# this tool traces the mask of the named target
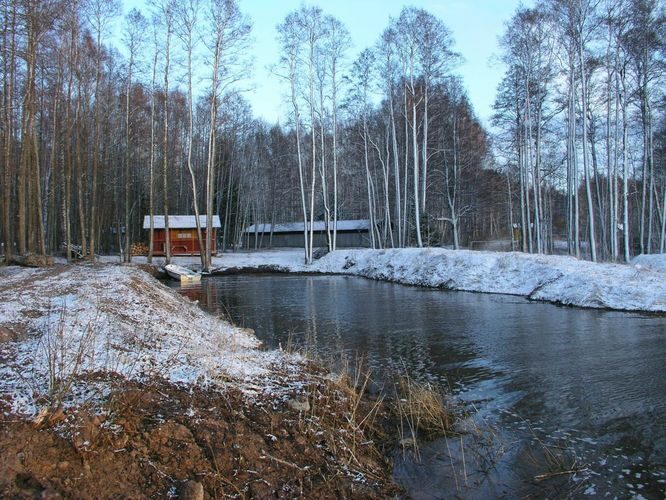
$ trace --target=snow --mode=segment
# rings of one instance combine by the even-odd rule
[[[12,413],[34,415],[38,410],[38,400],[49,393],[49,379],[54,375],[63,380],[94,372],[113,373],[130,379],[145,380],[158,376],[177,384],[197,384],[208,387],[225,387],[230,384],[250,394],[260,393],[277,395],[289,389],[289,384],[296,381],[301,370],[301,358],[276,351],[262,351],[253,331],[236,327],[203,312],[197,306],[135,267],[114,265],[79,265],[42,269],[0,270],[0,326],[21,333],[14,341],[0,343],[0,399],[9,400]],[[71,404],[82,403],[74,398]]]
[[[370,226],[370,221],[365,218],[360,220],[337,220],[337,227],[338,231],[359,231],[368,230]],[[273,224],[273,233],[296,232],[303,232],[304,228],[304,222],[299,222]],[[252,234],[256,232],[270,233],[271,229],[271,224],[253,224],[245,229],[244,232]],[[313,225],[314,231],[323,231],[326,229],[324,221],[315,221]],[[333,231],[333,224],[330,224],[330,230]]]
[[[432,248],[423,249],[410,248],[385,250],[354,249],[331,252],[309,266],[305,265],[302,250],[225,253],[213,261],[219,270],[258,268],[283,272],[305,272],[346,274],[413,285],[467,291],[518,295],[537,300],[582,307],[635,311],[666,312],[666,280],[662,271],[657,270],[656,266],[593,263],[566,256],[533,255],[515,252],[489,252]]]
[[[645,268],[657,271],[661,271],[666,272],[666,253],[662,254],[651,254],[647,255],[643,254],[637,256],[632,259],[631,262],[634,266],[641,268]]]
[[[169,229],[191,229],[196,228],[196,216],[192,215],[169,215]],[[153,225],[154,229],[165,229],[165,217],[162,215],[153,216]],[[212,218],[212,228],[221,228],[219,216],[215,215]],[[199,217],[200,227],[206,228],[207,224],[207,216],[203,215]],[[143,229],[150,229],[150,216],[144,216]]]
[[[638,256],[629,264],[594,263],[568,256],[536,255],[517,252],[499,252],[443,249],[439,248],[407,248],[383,250],[348,249],[332,252],[308,265],[304,264],[304,251],[300,249],[288,249],[225,253],[212,260],[217,271],[259,270],[281,272],[344,274],[419,286],[465,291],[517,295],[537,300],[579,307],[651,312],[666,312],[666,254]],[[201,266],[199,257],[176,257],[173,262],[195,268]],[[145,262],[145,257],[134,257],[134,262]],[[118,261],[117,256],[107,259]],[[154,259],[155,264],[164,259]]]

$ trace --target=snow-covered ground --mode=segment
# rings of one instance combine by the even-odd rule
[[[574,306],[632,311],[666,312],[666,255],[637,257],[633,265],[611,264],[597,264],[565,256],[530,255],[522,253],[490,252],[459,250],[409,248],[411,249],[376,250],[352,249],[333,252],[307,266],[303,264],[303,250],[283,250],[228,253],[216,258],[213,263],[222,271],[232,269],[259,269],[287,272],[305,272],[347,274],[414,285],[468,291],[520,295],[533,299]],[[196,267],[199,261],[197,257],[177,258],[180,263]]]
[[[52,380],[73,381],[70,393],[66,395],[70,403],[79,403],[91,395],[91,384],[77,384],[81,375],[93,373],[112,373],[139,380],[160,376],[174,383],[210,386],[233,384],[250,394],[278,394],[296,381],[300,368],[300,358],[275,351],[262,351],[253,333],[206,314],[193,303],[157,282],[145,272],[135,267],[114,265],[77,265],[44,269],[0,268],[0,397],[10,404],[12,412],[29,415],[37,411],[39,397],[59,392]],[[103,393],[108,387],[96,388]]]
[[[666,272],[666,253],[662,254],[652,254],[646,255],[642,254],[635,257],[630,262],[637,267]]]

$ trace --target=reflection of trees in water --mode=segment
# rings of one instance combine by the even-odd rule
[[[406,375],[417,381],[451,385],[492,377],[492,373],[472,362],[480,356],[472,341],[464,341],[458,336],[451,337],[449,330],[468,330],[467,324],[473,320],[473,316],[460,310],[460,303],[454,309],[442,310],[440,293],[425,293],[418,289],[356,278],[321,276],[238,276],[204,278],[200,284],[181,285],[179,291],[213,314],[222,315],[239,325],[253,328],[264,343],[271,348],[291,346],[316,357],[336,370],[346,365],[356,365],[359,358],[363,358],[364,366],[373,371],[374,377],[380,381]],[[454,328],[444,321],[442,317],[449,317],[448,321]]]
[[[220,298],[220,293],[218,285],[214,280],[208,279],[204,279],[198,283],[180,283],[178,290],[180,294],[188,297],[191,301],[196,302],[206,311],[215,315],[224,315],[225,318],[228,317],[226,310],[228,309]]]
[[[184,283],[180,283],[179,293],[187,297],[193,301],[201,301],[203,296],[203,285],[200,283]],[[206,304],[207,307],[210,304]]]

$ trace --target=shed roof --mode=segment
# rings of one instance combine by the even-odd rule
[[[168,220],[170,229],[189,229],[196,228],[196,217],[193,215],[170,215]],[[155,215],[153,218],[153,227],[156,229],[165,229],[165,217],[162,215]],[[215,215],[212,218],[212,228],[221,228],[219,216]],[[144,216],[143,229],[150,229],[150,216]],[[207,224],[207,217],[204,215],[199,216],[199,221],[202,228],[205,228]]]
[[[360,220],[337,220],[337,231],[358,231],[369,230],[370,226],[370,221],[366,219]],[[273,233],[278,233],[301,232],[304,230],[304,222],[281,223],[273,225]],[[245,233],[258,233],[262,232],[267,233],[271,232],[271,224],[253,224],[244,230]],[[325,231],[325,221],[314,221],[314,231]],[[333,224],[331,221],[331,231],[333,228]]]

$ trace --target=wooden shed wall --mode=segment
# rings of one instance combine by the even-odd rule
[[[200,255],[201,251],[198,244],[196,229],[170,229],[171,256]],[[163,229],[154,229],[154,250],[153,255],[158,256],[164,256],[166,247],[166,231]],[[211,254],[216,253],[216,230],[213,228]],[[205,242],[206,234],[206,230],[202,228],[202,237]]]

